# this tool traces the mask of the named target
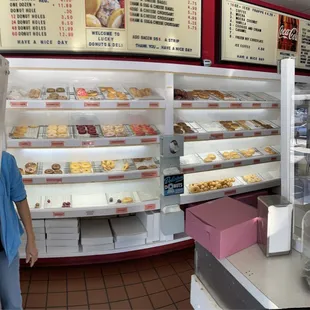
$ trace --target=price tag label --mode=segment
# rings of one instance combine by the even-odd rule
[[[216,164],[218,165],[213,165],[213,169],[221,169],[222,167],[222,165],[220,164]]]
[[[157,141],[157,138],[142,138],[141,141],[142,144],[157,143],[158,139]]]
[[[277,161],[277,157],[273,157],[272,156],[271,161]]]
[[[184,139],[184,141],[194,141],[198,140],[198,136],[185,136]]]
[[[273,103],[272,106],[272,108],[279,108],[279,104],[277,103]]]
[[[125,145],[126,144],[126,140],[110,140],[109,143],[111,145]]]
[[[195,172],[195,168],[183,168],[182,171],[184,173],[194,173]]]
[[[29,141],[25,141],[23,142],[19,142],[19,144],[18,144],[20,148],[23,148],[32,147],[32,143]]]
[[[82,141],[82,146],[85,147],[94,146],[94,141]]]
[[[224,192],[224,195],[227,196],[233,195],[237,193],[236,190],[232,190]]]
[[[46,108],[60,108],[61,106],[60,102],[46,102],[45,105]]]
[[[261,103],[253,103],[252,106],[254,108],[261,108]]]
[[[241,108],[242,106],[242,104],[240,103],[231,103],[230,106],[232,108]]]
[[[211,136],[211,139],[223,139],[224,138],[224,134],[223,133],[220,133],[216,134],[211,134],[210,138]]]
[[[51,184],[61,184],[63,181],[63,179],[61,178],[46,178],[46,183]]]
[[[147,211],[151,211],[156,209],[156,205],[154,204],[149,204],[144,206],[146,207],[144,208],[146,212]]]
[[[108,176],[108,180],[123,180],[125,176],[123,175],[110,175],[112,176]]]
[[[149,104],[149,108],[159,108],[159,103],[157,102],[150,102]]]
[[[277,130],[275,130],[271,132],[271,135],[278,135],[279,133],[279,131]]]
[[[130,103],[128,102],[118,102],[117,104],[117,108],[130,108]]]
[[[33,179],[23,179],[23,183],[26,185],[33,184]]]
[[[217,103],[209,103],[208,106],[210,108],[218,108],[219,106],[219,104]]]
[[[150,172],[143,172],[142,171],[141,178],[153,178],[158,177],[158,173],[157,171],[154,171]]]
[[[84,102],[84,107],[87,108],[99,108],[100,106],[100,102],[94,101],[96,102]]]
[[[181,105],[182,108],[192,108],[192,104],[190,101],[189,103],[183,102]]]
[[[240,132],[238,132],[234,134],[234,136],[240,138],[240,137],[244,137],[244,133]]]
[[[242,162],[235,162],[234,165],[236,167],[238,167],[242,165]]]
[[[65,217],[65,212],[53,212],[53,217]]]
[[[24,108],[28,107],[28,102],[24,101],[11,101],[10,104],[11,107],[18,108]]]
[[[117,208],[116,210],[116,214],[127,214],[128,212],[128,208],[126,207],[122,208]]]
[[[262,132],[254,132],[254,136],[262,136]]]
[[[260,164],[261,162],[261,160],[259,159],[254,159],[254,164]]]
[[[51,147],[64,147],[65,142],[63,141],[51,141]]]

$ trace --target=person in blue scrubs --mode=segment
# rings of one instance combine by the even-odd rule
[[[3,310],[9,310],[22,309],[22,301],[20,285],[19,270],[19,257],[18,252],[21,242],[21,235],[24,233],[13,203],[17,206],[17,211],[25,229],[27,236],[26,257],[26,261],[32,268],[38,258],[38,252],[36,246],[35,237],[32,225],[31,215],[22,178],[14,157],[6,152],[0,152],[0,303]]]

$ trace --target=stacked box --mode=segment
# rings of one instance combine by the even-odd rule
[[[33,220],[32,223],[36,241],[36,243],[39,254],[45,254],[46,252],[46,238],[45,225],[44,220]],[[27,244],[27,237],[26,233],[24,233],[21,239],[21,245],[19,251],[20,255],[25,256],[25,248]]]
[[[110,219],[111,226],[114,238],[115,246],[116,249],[144,245],[146,242],[147,236],[147,232],[143,225],[137,216],[129,216],[127,217],[114,218]]]
[[[143,225],[147,232],[147,236],[146,243],[149,244],[153,243],[154,242],[156,238],[155,237],[154,220],[155,216],[153,212],[152,211],[149,211],[145,212],[137,213],[137,216]]]
[[[46,220],[45,223],[47,238],[46,242],[47,246],[47,253],[56,254],[61,254],[78,253],[79,251],[80,230],[79,223],[79,219],[54,219],[50,220]]]
[[[114,249],[113,237],[111,229],[109,223],[109,219],[82,219],[81,222],[81,242],[84,253],[99,252],[110,250]]]

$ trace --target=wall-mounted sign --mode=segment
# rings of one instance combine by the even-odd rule
[[[164,176],[164,196],[167,196],[180,195],[184,193],[184,175],[182,174],[178,174],[180,175],[174,175]]]
[[[94,52],[101,52],[149,54],[200,58],[201,42],[201,0],[54,0],[1,0],[0,25],[0,51],[31,51]]]
[[[221,59],[227,61],[231,61],[260,64],[265,65],[277,65],[277,60],[287,57],[296,57],[296,68],[305,69],[310,69],[310,21],[292,16],[237,0],[222,0],[222,29],[221,52]]]

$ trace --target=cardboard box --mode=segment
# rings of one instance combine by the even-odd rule
[[[144,227],[147,231],[147,236],[146,243],[149,244],[153,243],[154,239],[154,216],[153,212],[147,211],[149,212],[143,212],[137,213],[137,216],[140,220]]]
[[[80,235],[78,234],[47,234],[47,240],[78,240],[80,239]]]
[[[258,191],[249,193],[241,194],[231,197],[241,202],[256,208],[258,207],[258,197],[262,196],[266,196],[268,195],[268,191],[264,190],[262,191]]]
[[[193,207],[186,210],[187,214],[186,221],[186,233],[209,251],[216,257],[219,259],[224,258],[240,251],[256,243],[257,243],[257,210],[254,208],[231,198],[226,197],[221,199],[216,200]]]
[[[48,227],[46,229],[46,233],[49,234],[78,234],[79,232],[79,226],[76,227],[66,228]]]
[[[79,240],[46,240],[46,245],[49,247],[74,247],[79,245]]]
[[[64,254],[77,253],[79,253],[79,246],[72,246],[64,247],[51,246],[47,247],[47,253],[52,254],[54,254],[60,257]]]
[[[83,250],[83,253],[95,253],[107,251],[114,250],[114,243],[110,243],[112,244],[107,244],[96,246],[90,246],[84,245],[82,246]]]
[[[114,243],[113,242],[113,237],[111,229],[109,223],[108,219],[83,219],[81,222],[81,244],[84,246],[97,246]]]
[[[137,240],[132,240],[128,241],[128,240],[123,241],[119,241],[115,242],[115,249],[128,248],[130,248],[145,245],[146,243],[146,239],[135,239]]]
[[[55,228],[75,228],[79,226],[79,220],[77,219],[53,219],[49,220],[45,220],[45,227],[48,228],[52,227]]]

